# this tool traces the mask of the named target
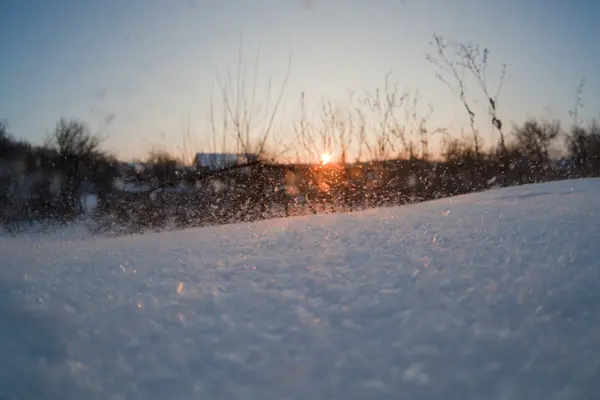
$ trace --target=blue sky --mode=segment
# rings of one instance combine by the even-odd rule
[[[435,69],[424,59],[433,33],[486,46],[491,50],[490,86],[496,86],[498,65],[507,63],[506,82],[499,101],[501,116],[505,121],[521,121],[528,116],[550,116],[566,119],[581,78],[586,76],[583,117],[598,117],[600,80],[596,72],[600,59],[597,42],[600,32],[595,16],[600,15],[599,1],[520,0],[364,0],[126,0],[6,0],[0,3],[0,118],[7,120],[14,135],[40,143],[61,116],[80,118],[107,137],[105,146],[123,158],[141,157],[156,144],[177,151],[187,124],[198,138],[198,151],[207,131],[207,116],[217,75],[236,68],[241,37],[245,65],[250,68],[256,52],[260,49],[258,91],[265,93],[269,76],[276,86],[283,78],[290,53],[292,65],[281,122],[285,135],[295,114],[301,92],[305,92],[309,107],[318,108],[323,97],[343,102],[351,91],[361,92],[381,87],[389,70],[405,90],[419,89],[423,100],[437,109],[431,124],[459,131],[465,117],[455,96],[435,78]],[[493,142],[486,129],[481,130],[488,144]]]

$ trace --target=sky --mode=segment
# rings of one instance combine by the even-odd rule
[[[477,0],[205,0],[89,0],[7,0],[0,3],[0,119],[6,120],[13,135],[41,144],[60,117],[76,117],[86,122],[92,131],[105,136],[104,147],[123,159],[142,158],[155,146],[172,151],[207,151],[211,137],[208,120],[211,103],[218,114],[223,108],[217,90],[229,70],[234,74],[241,58],[248,86],[256,87],[256,98],[263,111],[271,108],[290,64],[291,68],[277,121],[282,140],[293,143],[292,123],[297,120],[302,92],[312,119],[325,98],[337,104],[351,104],[349,99],[383,87],[386,75],[390,72],[402,91],[419,91],[422,105],[430,105],[435,109],[429,128],[447,127],[455,137],[466,124],[465,114],[455,94],[435,77],[436,68],[425,59],[434,33],[463,42],[471,42],[490,49],[488,84],[495,91],[502,63],[507,65],[505,82],[498,101],[500,116],[506,126],[532,116],[558,118],[568,122],[568,112],[573,106],[578,85],[585,76],[582,118],[596,118],[600,109],[600,77],[595,74],[600,57],[596,42],[600,32],[595,16],[600,15],[600,3],[589,0],[509,0],[499,1]],[[487,145],[497,140],[486,123],[480,129]],[[259,61],[257,80],[251,79],[256,57]]]

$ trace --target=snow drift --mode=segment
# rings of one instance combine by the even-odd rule
[[[0,399],[44,398],[79,399],[420,399],[583,399],[596,397],[600,384],[600,180],[588,179],[502,189],[413,205],[354,213],[301,217],[183,231],[111,238],[57,234],[0,238]]]

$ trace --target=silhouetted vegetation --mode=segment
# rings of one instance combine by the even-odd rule
[[[7,124],[2,124],[0,136],[0,221],[2,225],[14,231],[25,224],[38,223],[65,223],[81,216],[84,212],[83,196],[87,193],[104,194],[112,185],[112,180],[116,175],[115,160],[100,149],[100,142],[98,138],[90,134],[86,126],[81,121],[61,119],[44,146],[36,146],[17,140],[9,133]]]
[[[436,51],[427,58],[439,68],[438,77],[454,90],[470,121],[470,135],[459,136],[442,128],[429,126],[434,109],[428,106],[426,113],[418,112],[419,93],[400,93],[397,84],[386,78],[384,88],[359,98],[359,105],[345,106],[324,102],[319,119],[309,119],[305,110],[305,95],[301,96],[301,115],[293,130],[292,143],[282,144],[283,129],[275,124],[283,87],[278,93],[271,111],[257,108],[253,96],[247,100],[245,92],[233,91],[233,87],[247,87],[242,83],[232,84],[231,78],[219,82],[223,105],[222,121],[218,123],[215,110],[211,108],[211,150],[234,148],[247,156],[254,155],[249,161],[216,169],[192,164],[188,154],[180,158],[159,149],[153,150],[144,162],[128,163],[119,161],[103,150],[101,141],[81,120],[61,119],[44,145],[35,146],[12,136],[7,123],[0,123],[0,224],[14,233],[32,224],[62,224],[83,219],[97,232],[141,232],[151,229],[183,228],[306,214],[355,211],[372,207],[401,205],[497,187],[570,178],[600,176],[600,124],[596,121],[585,124],[578,120],[583,82],[578,90],[571,128],[564,130],[558,122],[531,118],[507,131],[500,119],[497,109],[506,66],[502,67],[497,89],[492,94],[485,79],[490,51],[471,44],[449,43],[436,34],[433,44]],[[489,105],[486,119],[498,134],[496,144],[486,148],[477,127],[473,101],[467,97],[468,89],[465,74],[470,75]],[[430,139],[441,137],[443,145],[438,158],[430,151]],[[281,154],[295,152],[297,162],[276,163]],[[317,162],[324,152],[333,158],[325,163]],[[349,160],[352,147],[357,155],[354,161]]]

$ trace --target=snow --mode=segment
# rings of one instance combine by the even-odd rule
[[[106,238],[72,233],[0,238],[0,399],[430,399],[595,399],[600,388],[600,180],[586,179],[494,190],[397,208],[378,209],[356,213],[301,217],[173,232]]]
[[[93,194],[87,194],[83,196],[82,201],[83,206],[86,213],[87,214],[93,213],[97,209],[98,205],[98,199],[97,195]]]

